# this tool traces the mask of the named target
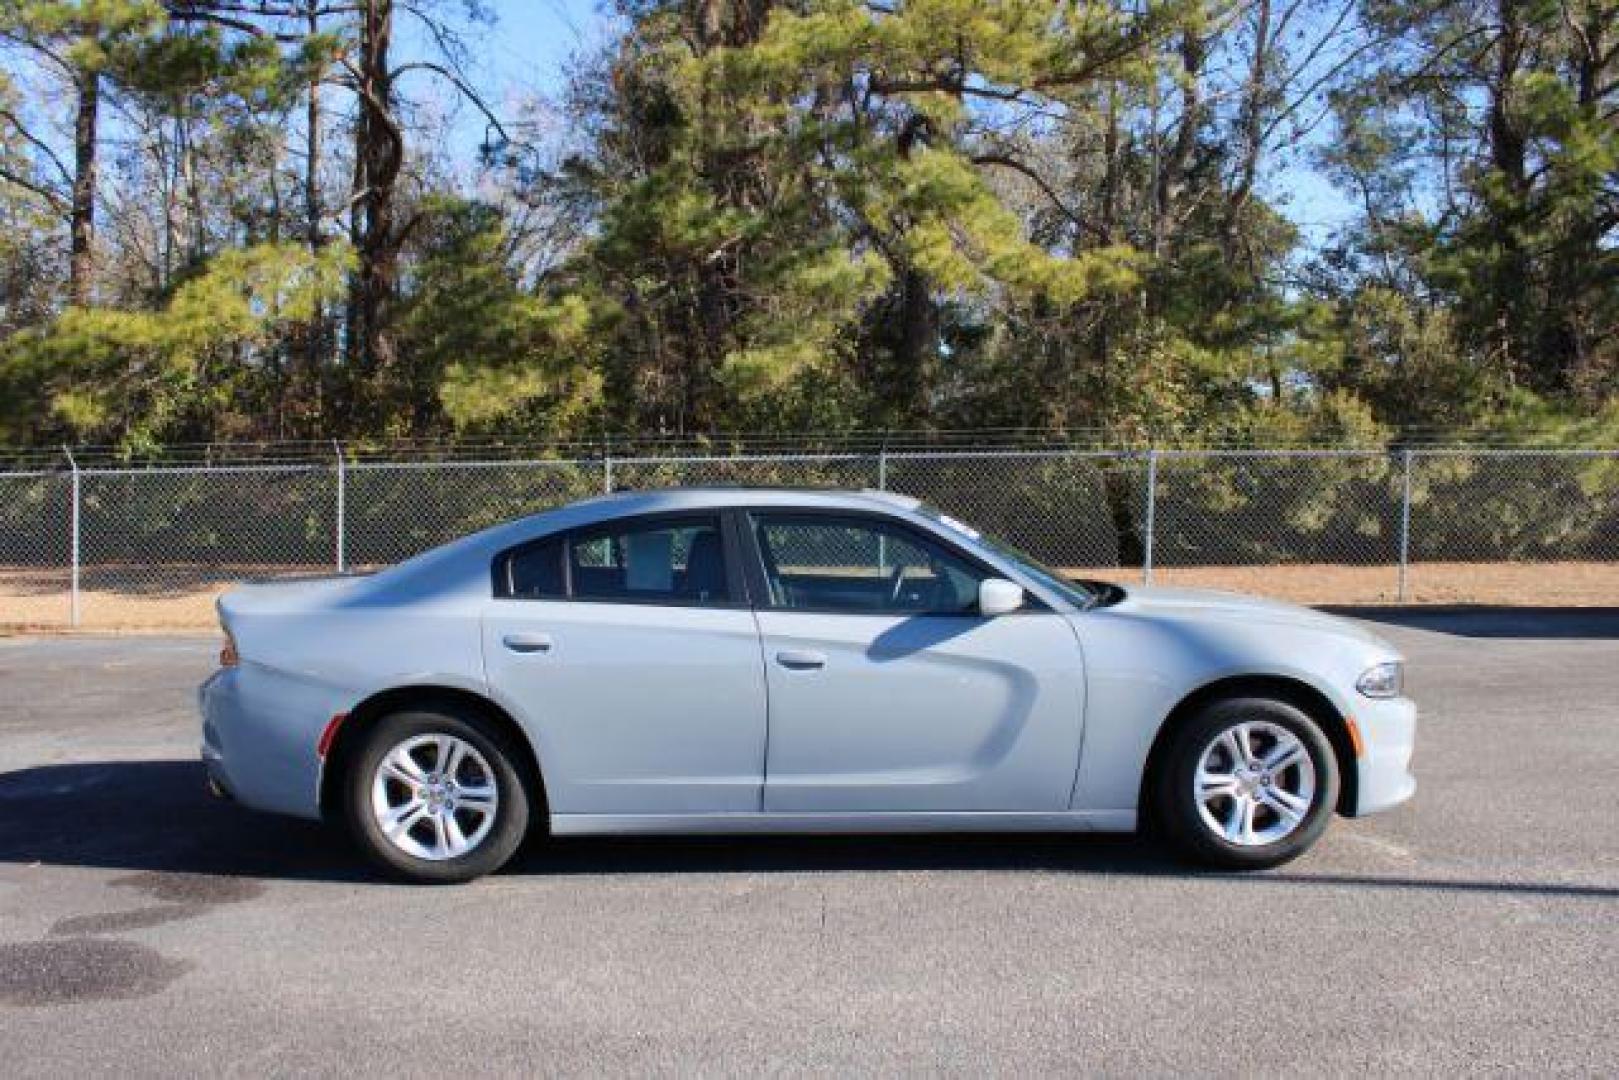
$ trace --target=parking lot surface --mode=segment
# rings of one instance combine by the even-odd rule
[[[414,888],[375,881],[342,841],[316,826],[254,814],[203,796],[192,690],[212,666],[213,640],[159,637],[0,639],[0,1068],[8,1075],[341,1073],[345,1074],[897,1072],[1346,1073],[1351,1071],[1612,1073],[1619,1048],[1619,612],[1378,614],[1411,663],[1409,688],[1423,709],[1416,801],[1381,817],[1338,822],[1310,856],[1272,873],[1238,876],[1191,872],[1134,838],[1009,837],[572,841],[536,846],[502,874],[462,888]]]

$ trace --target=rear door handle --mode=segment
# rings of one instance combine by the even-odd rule
[[[502,639],[503,645],[512,652],[527,654],[547,652],[553,647],[553,640],[551,635],[543,633],[514,633],[505,635]]]
[[[779,664],[787,668],[797,670],[810,670],[823,668],[827,661],[827,657],[824,653],[806,650],[782,650],[775,655]]]

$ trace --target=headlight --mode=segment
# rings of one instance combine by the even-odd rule
[[[1399,696],[1403,690],[1403,664],[1397,661],[1379,664],[1365,671],[1356,682],[1356,690],[1368,698],[1391,698]]]

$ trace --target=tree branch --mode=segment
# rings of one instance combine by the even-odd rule
[[[490,127],[494,129],[505,143],[509,144],[513,142],[503,123],[484,101],[479,93],[464,79],[444,65],[429,61],[415,61],[397,67],[389,73],[393,79],[415,71],[426,71],[437,75],[449,82],[483,115]]]
[[[987,153],[974,156],[970,159],[974,165],[1003,167],[1019,173],[1036,185],[1055,209],[1068,221],[1081,231],[1097,238],[1102,238],[1100,230],[1068,206],[1046,180],[1033,168],[1009,155],[1000,153]]]
[[[15,172],[5,165],[0,163],[0,181],[8,182],[24,189],[46,200],[57,213],[65,213],[68,208],[68,202],[62,195],[30,179]]]
[[[45,155],[54,167],[65,184],[72,185],[72,173],[49,145],[31,133],[16,114],[8,109],[0,108],[0,120],[4,120],[12,125],[20,137]]]

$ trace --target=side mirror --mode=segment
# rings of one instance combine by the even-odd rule
[[[986,617],[993,617],[1007,614],[1018,610],[1025,605],[1025,593],[1022,587],[1011,581],[1000,578],[987,578],[980,583],[978,605],[980,614]]]

